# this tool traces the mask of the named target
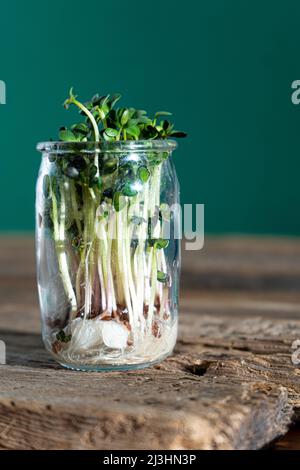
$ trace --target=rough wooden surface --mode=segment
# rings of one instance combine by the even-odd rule
[[[60,449],[65,448],[102,449],[256,449],[265,447],[284,434],[300,417],[300,368],[293,365],[291,360],[293,340],[300,338],[300,244],[297,240],[211,239],[201,253],[185,253],[183,272],[180,332],[175,354],[159,366],[143,371],[123,373],[82,373],[62,370],[50,359],[42,345],[39,332],[39,312],[37,302],[32,239],[2,240],[0,246],[0,338],[7,344],[7,365],[0,367],[0,449]],[[277,444],[277,448],[285,448],[286,437]],[[292,445],[297,448],[295,436]]]

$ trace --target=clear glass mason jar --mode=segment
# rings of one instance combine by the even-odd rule
[[[49,142],[38,144],[37,149],[42,152],[42,160],[37,184],[36,201],[36,237],[38,284],[44,342],[47,349],[62,366],[79,370],[122,370],[140,368],[159,362],[173,351],[177,334],[178,295],[180,262],[180,223],[179,186],[171,155],[177,144],[172,140],[154,141],[126,141],[98,143]]]

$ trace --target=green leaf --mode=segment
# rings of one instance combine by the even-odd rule
[[[109,106],[108,103],[109,103],[110,95],[109,93],[108,95],[101,97],[100,104],[100,106]]]
[[[154,247],[158,249],[162,249],[167,248],[167,247],[169,244],[169,240],[164,239],[160,238],[149,238],[148,240],[148,244],[150,247]],[[149,232],[149,225],[148,228],[148,235],[150,235]]]
[[[70,164],[76,168],[81,171],[83,171],[86,169],[87,165],[87,163],[85,159],[82,155],[77,155],[75,156],[70,158]],[[90,163],[89,160],[88,163]]]
[[[74,124],[71,129],[72,129],[72,132],[76,134],[77,133],[84,135],[88,134],[89,130],[89,128],[86,123],[77,123],[79,124]]]
[[[148,113],[144,110],[135,110],[135,113],[137,117],[140,117],[147,114]]]
[[[99,182],[99,178],[97,177],[91,177],[88,183],[88,186],[91,188],[96,187],[100,189],[101,189],[101,182]]]
[[[57,332],[56,338],[58,341],[66,343],[70,341],[72,336],[73,335],[66,335],[64,331],[65,330],[61,330],[58,334]]]
[[[62,128],[59,132],[59,139],[62,141],[66,142],[70,141],[71,142],[75,142],[78,140],[72,131],[64,128]]]
[[[169,278],[168,274],[158,270],[157,273],[157,280],[162,283],[164,283],[168,282]]]
[[[155,127],[151,125],[147,125],[146,130],[146,138],[151,139],[153,139],[157,137],[158,136],[158,132],[156,128]]]
[[[113,157],[108,159],[103,162],[103,174],[106,175],[111,174],[117,170],[118,164],[117,158],[113,158]]]
[[[101,119],[101,120],[105,119],[110,110],[109,106],[105,103],[103,103],[98,109],[99,115]]]
[[[164,128],[162,129],[166,131],[169,127],[170,125],[169,121],[165,120],[161,121],[161,127]]]
[[[113,198],[113,204],[116,211],[118,212],[124,208],[126,204],[126,200],[125,198],[120,191],[116,191]]]
[[[178,131],[172,131],[170,135],[170,136],[179,138],[183,138],[187,136],[188,135],[184,132]]]
[[[121,94],[115,94],[110,98],[109,103],[110,107],[113,108],[116,103],[120,100],[121,96]]]
[[[151,125],[152,122],[150,118],[146,116],[142,116],[140,117],[139,118],[139,123],[143,124],[147,124]]]
[[[139,123],[139,119],[135,118],[131,118],[131,120],[130,118],[127,124],[127,128],[131,127],[132,126],[137,126]]]
[[[135,177],[135,172],[136,162],[124,161],[120,161],[119,172],[119,176],[120,176],[122,180],[129,179],[134,179]]]
[[[139,127],[135,125],[131,125],[130,127],[126,128],[126,131],[127,135],[131,136],[135,138],[138,138],[140,133],[140,131]]]
[[[98,176],[97,187],[101,192],[103,188],[103,182],[101,176]]]
[[[130,115],[130,113],[128,109],[125,109],[123,113],[122,114],[120,121],[122,126],[125,126],[129,119]]]
[[[111,128],[106,128],[108,129],[105,129],[106,136],[107,135],[110,137],[115,137],[117,136],[119,132],[115,129]]]
[[[144,166],[140,166],[138,169],[138,175],[139,177],[144,183],[147,182],[150,176],[150,171]]]
[[[155,119],[161,116],[171,116],[172,114],[172,113],[165,111],[159,111],[155,113]]]
[[[116,140],[116,138],[119,134],[119,133],[116,129],[110,128],[106,128],[104,131],[103,135],[104,139],[108,141],[112,141]]]
[[[158,249],[163,249],[167,248],[169,244],[169,240],[164,239],[160,238],[155,240],[155,247]]]
[[[97,92],[91,99],[91,100],[83,104],[90,109],[91,109],[97,106],[100,106],[102,103],[107,97],[108,96],[100,96]]]
[[[158,125],[157,120],[160,116],[169,116],[173,113],[166,111],[158,111],[153,119],[148,116],[146,111],[129,107],[121,107],[112,109],[122,96],[119,94],[99,96],[99,94],[94,95],[89,101],[83,102],[78,101],[77,97],[71,88],[68,99],[64,103],[66,108],[73,104],[80,109],[80,114],[85,116],[85,123],[75,124],[69,129],[64,128],[60,130],[60,140],[67,142],[88,142],[93,141],[97,132],[96,126],[99,126],[99,140],[113,142],[117,140],[140,140],[165,139],[171,136],[175,138],[187,137],[184,132],[174,130],[174,125],[170,123],[167,119],[163,119]],[[87,111],[91,113],[96,122],[95,123]]]
[[[136,195],[138,192],[138,190],[133,186],[134,182],[130,180],[127,180],[125,184],[122,189],[122,192],[124,196],[132,197]]]

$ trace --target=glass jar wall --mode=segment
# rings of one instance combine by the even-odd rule
[[[37,185],[36,206],[36,236],[38,283],[42,322],[43,338],[47,349],[61,365],[78,370],[99,370],[128,369],[144,367],[160,361],[172,352],[177,334],[178,292],[180,261],[180,225],[179,188],[171,154],[176,147],[175,141],[160,141],[112,142],[99,145],[95,143],[72,143],[52,142],[39,144],[38,148],[43,154]]]

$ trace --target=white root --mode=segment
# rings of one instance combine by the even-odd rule
[[[103,344],[102,335],[102,331],[103,323],[99,320],[85,320],[78,318],[71,322],[70,329],[71,327],[71,335],[72,335],[70,343],[68,350],[70,354],[76,354],[88,352],[93,349],[98,348]]]
[[[127,328],[114,321],[103,322],[102,333],[103,337],[103,341],[106,346],[113,349],[119,349],[123,350],[126,348],[128,339],[129,332],[128,332]]]

